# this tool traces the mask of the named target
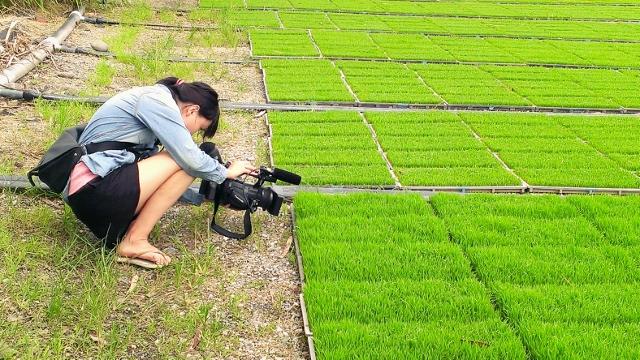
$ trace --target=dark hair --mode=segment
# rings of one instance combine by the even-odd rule
[[[165,85],[171,92],[174,100],[199,105],[199,114],[211,121],[211,125],[204,130],[204,138],[210,138],[216,133],[218,126],[220,114],[220,110],[218,102],[218,95],[216,91],[207,84],[203,82],[184,82],[178,85],[179,78],[174,77],[168,77],[158,81],[157,84]]]

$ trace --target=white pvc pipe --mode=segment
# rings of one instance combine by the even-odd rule
[[[0,86],[5,87],[10,83],[15,82],[24,76],[52,53],[70,34],[78,23],[83,20],[82,9],[72,11],[65,23],[52,35],[41,42],[36,49],[31,52],[27,57],[15,64],[2,71],[0,75]]]

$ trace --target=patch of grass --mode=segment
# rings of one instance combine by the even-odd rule
[[[178,249],[173,257],[174,265],[165,270],[146,272],[133,267],[118,265],[114,262],[113,253],[103,250],[77,221],[69,208],[49,199],[28,197],[4,191],[0,195],[0,261],[0,291],[3,295],[0,310],[3,314],[0,325],[0,353],[3,357],[46,358],[113,358],[146,356],[172,358],[198,353],[207,358],[228,355],[227,344],[234,339],[221,336],[224,315],[209,301],[202,297],[203,285],[208,278],[221,276],[215,247],[211,244],[206,233],[208,208],[186,208],[174,219],[163,220],[164,227],[159,232],[162,238],[160,246],[168,242]]]
[[[141,22],[145,22],[151,20],[154,16],[154,11],[149,1],[143,0],[132,0],[125,6],[119,7],[114,9],[113,14],[118,19],[123,22],[137,23]]]
[[[0,174],[14,174],[16,168],[14,164],[10,159],[6,158],[0,158]]]
[[[125,25],[120,27],[118,32],[112,36],[105,38],[104,40],[109,46],[110,51],[118,57],[125,56],[127,55],[137,39],[142,29],[138,27],[128,26]]]
[[[116,71],[112,65],[106,59],[101,59],[96,65],[95,71],[89,78],[87,82],[87,89],[82,92],[88,95],[99,95],[105,92],[103,91],[110,86],[116,73]]]
[[[43,145],[43,149],[48,149],[51,145],[65,129],[79,124],[88,122],[96,109],[95,105],[88,104],[77,102],[55,102],[42,100],[38,100],[35,104],[36,112],[47,122],[49,133],[47,141]]]

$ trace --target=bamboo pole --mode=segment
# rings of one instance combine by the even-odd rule
[[[83,8],[72,11],[65,23],[53,34],[44,40],[26,57],[15,64],[2,71],[0,75],[0,87],[5,87],[9,84],[15,82],[24,76],[52,53],[70,34],[78,23],[83,20]]]

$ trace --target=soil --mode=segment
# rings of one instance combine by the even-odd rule
[[[215,244],[223,276],[206,279],[202,296],[223,306],[231,301],[236,301],[241,317],[221,319],[225,326],[223,335],[238,338],[238,342],[232,345],[226,358],[241,359],[271,358],[294,359],[308,358],[302,324],[299,301],[300,285],[295,264],[291,259],[289,246],[292,226],[287,206],[283,206],[281,215],[275,218],[261,211],[254,215],[254,234],[246,241],[229,240],[212,232],[207,238]],[[21,174],[37,163],[43,152],[42,146],[46,125],[29,103],[1,100],[0,111],[3,120],[0,124],[0,162],[7,161],[14,165],[14,173]],[[219,133],[212,139],[220,148],[225,160],[246,159],[258,165],[268,165],[267,147],[268,133],[262,117],[250,112],[223,112]],[[17,83],[20,87],[58,94],[78,94],[92,74],[99,59],[94,56],[57,53]],[[265,103],[262,77],[256,64],[240,65],[219,65],[209,72],[195,72],[196,79],[210,83],[219,93],[222,100]],[[184,52],[192,56],[220,59],[247,59],[249,52],[247,44],[242,44],[235,49],[221,47],[207,48],[177,47],[176,52]],[[93,39],[102,39],[117,31],[117,27],[100,27],[89,24],[80,24],[65,43],[75,46],[88,46]],[[114,60],[108,60],[116,68],[116,75],[107,93],[112,94],[138,84],[136,80],[126,76],[126,66]],[[39,37],[49,36],[64,20],[63,16],[44,23],[25,21]],[[243,213],[234,211],[224,211],[219,218],[225,224],[241,224]],[[144,28],[140,41],[144,42],[161,34],[158,31]],[[177,205],[164,216],[170,218],[189,209],[184,205]],[[174,5],[176,1],[155,2],[153,6]],[[188,234],[179,234],[186,244],[193,243]],[[176,249],[167,249],[168,243],[156,244],[168,252],[176,253]],[[202,250],[197,244],[189,248],[197,252]],[[186,33],[177,33],[177,38],[182,40]],[[181,9],[186,6],[180,1]]]

